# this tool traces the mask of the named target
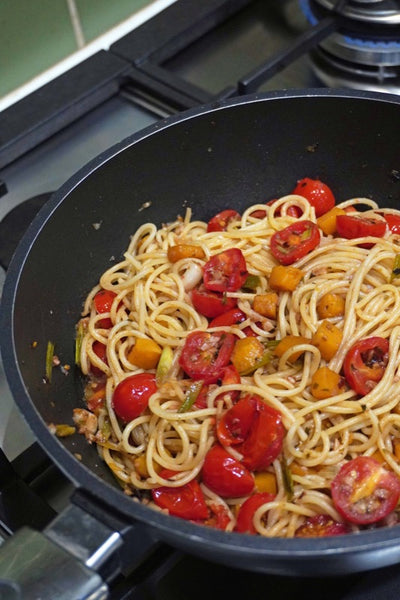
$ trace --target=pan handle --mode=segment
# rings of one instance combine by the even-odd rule
[[[5,597],[9,600],[69,600],[73,598],[77,600],[105,600],[108,596],[108,586],[97,572],[110,558],[123,543],[121,535],[111,529],[77,506],[70,505],[40,533],[27,527],[19,530],[0,547],[0,597]]]

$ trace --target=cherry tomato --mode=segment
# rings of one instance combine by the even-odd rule
[[[383,215],[392,234],[400,234],[400,216],[395,214],[387,213],[383,214]]]
[[[261,493],[257,493],[247,498],[240,508],[237,517],[237,522],[234,530],[241,533],[256,534],[256,530],[253,523],[254,514],[258,508],[264,504],[274,500],[275,496],[270,493],[265,492]]]
[[[92,348],[95,354],[108,366],[107,354],[107,350],[106,345],[96,340],[93,344]],[[104,375],[104,373],[101,369],[94,365],[91,365],[90,370],[93,375],[97,377]]]
[[[235,341],[235,335],[223,332],[224,331],[211,333],[204,331],[194,331],[187,336],[179,361],[180,365],[188,376],[192,379],[197,380],[203,380],[205,384],[214,383],[223,376],[223,368],[228,365]]]
[[[348,239],[353,239],[370,236],[377,237],[381,237],[385,234],[387,225],[385,220],[371,217],[364,217],[360,215],[347,214],[345,215],[337,215],[336,220],[336,229],[339,236]],[[370,247],[371,243],[367,246]]]
[[[205,458],[202,471],[202,478],[205,485],[211,490],[222,497],[237,497],[246,496],[252,492],[254,488],[254,480],[252,475],[247,468],[234,458],[225,450],[220,445],[215,445],[210,449]]]
[[[295,535],[297,537],[321,537],[341,535],[352,532],[350,528],[347,524],[333,520],[329,515],[323,514],[319,514],[308,518],[307,518],[303,524],[296,530]]]
[[[226,295],[219,292],[213,292],[206,289],[203,285],[198,288],[193,289],[191,293],[191,298],[194,308],[201,314],[209,318],[214,318],[235,308],[237,303],[236,299],[227,297]]]
[[[236,248],[231,248],[211,257],[203,267],[204,274],[203,275],[204,285],[210,290],[220,292],[234,292],[241,288],[245,281],[248,274],[245,259],[241,251]]]
[[[223,368],[221,378],[221,386],[233,384],[241,382],[240,375],[234,365],[230,364]],[[203,408],[207,408],[207,397],[210,389],[208,385],[204,385],[201,389],[199,394],[196,399],[194,406],[199,409]],[[221,393],[220,395],[216,396],[214,404],[215,404],[217,400],[222,399],[226,396],[230,397],[233,404],[235,402],[240,394],[239,390],[233,390],[229,392]]]
[[[274,257],[283,265],[289,265],[293,263],[306,255],[319,245],[320,239],[320,233],[316,224],[308,220],[300,220],[283,229],[274,233],[270,242],[270,249]]]
[[[148,373],[140,373],[129,376],[120,382],[115,388],[112,401],[114,410],[118,417],[127,423],[140,415],[147,407],[149,399],[157,390],[155,375]]]
[[[375,523],[385,517],[394,510],[400,497],[400,479],[392,472],[387,471],[380,463],[371,457],[359,456],[343,465],[331,484],[332,499],[337,510],[345,519],[353,523],[364,525]]]
[[[344,359],[343,368],[346,379],[351,388],[358,394],[363,396],[370,392],[383,377],[388,361],[389,343],[387,339],[375,336],[369,338],[363,339],[355,343],[348,351]]]
[[[243,455],[242,462],[249,470],[262,470],[269,466],[281,452],[284,435],[284,429],[281,418],[281,414],[273,408],[267,405],[256,395],[248,394],[242,398],[230,409],[224,413],[217,427],[217,435],[220,442],[224,445],[236,444],[236,449]]]
[[[308,178],[303,178],[297,182],[297,184],[292,193],[295,194],[300,195],[307,199],[310,204],[314,207],[316,216],[319,217],[333,208],[335,204],[335,198],[333,193],[327,185],[319,180],[315,180]]]
[[[218,529],[225,530],[229,524],[231,520],[228,511],[224,505],[215,503],[209,506],[211,513],[210,517],[203,523],[206,525]]]
[[[97,313],[103,313],[110,312],[113,302],[117,294],[110,290],[102,289],[94,296],[94,303]],[[110,318],[105,318],[98,321],[98,326],[102,328],[107,329],[112,326],[112,322]]]
[[[287,211],[287,215],[298,218],[303,214],[303,212],[300,207],[294,205],[288,207]],[[252,217],[261,219],[266,217],[267,210],[258,209],[251,213]],[[271,206],[278,201],[276,199],[272,199],[266,203],[267,206]],[[281,210],[280,208],[275,212],[275,216],[281,216]]]
[[[209,327],[229,326],[243,322],[247,317],[245,313],[241,310],[239,308],[235,307],[214,318],[209,324]]]
[[[158,507],[168,510],[170,515],[176,516],[188,520],[203,520],[207,518],[209,514],[203,493],[197,480],[193,480],[182,486],[173,488],[165,486],[160,487],[152,490],[152,496],[153,500]]]
[[[211,232],[226,231],[228,224],[233,220],[240,220],[240,215],[237,211],[230,209],[226,210],[222,211],[211,218],[208,224],[207,228],[207,232]]]

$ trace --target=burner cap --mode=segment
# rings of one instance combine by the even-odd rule
[[[0,223],[0,265],[5,269],[7,269],[17,246],[24,233],[38,212],[51,196],[53,192],[48,192],[31,198],[18,205],[7,214]]]
[[[347,18],[372,24],[381,24],[393,25],[400,24],[400,11],[398,3],[394,0],[351,0],[339,2],[336,0],[313,0],[314,3],[332,12],[334,11]]]

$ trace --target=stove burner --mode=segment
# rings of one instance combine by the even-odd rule
[[[337,3],[330,0],[300,0],[301,9],[310,23],[315,26],[327,13],[328,9],[339,14],[339,25],[338,30],[321,41],[311,53],[311,65],[315,75],[328,87],[341,87],[382,92],[400,93],[400,10],[398,4],[384,0],[353,0],[335,7]]]

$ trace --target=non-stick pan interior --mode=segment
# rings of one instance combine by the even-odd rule
[[[148,514],[150,510],[132,504],[115,486],[113,478],[98,458],[96,451],[78,434],[58,440],[48,432],[47,424],[72,423],[72,409],[81,405],[82,382],[74,363],[74,334],[83,299],[105,269],[120,259],[132,233],[144,222],[151,221],[159,225],[172,220],[190,205],[195,219],[206,220],[224,208],[240,209],[289,193],[298,179],[307,176],[323,179],[332,187],[338,201],[357,196],[370,196],[384,206],[400,206],[399,156],[400,106],[398,99],[388,96],[384,101],[373,95],[353,95],[337,92],[310,92],[247,98],[191,112],[156,125],[123,142],[88,165],[59,190],[37,217],[19,247],[9,270],[4,293],[2,316],[3,340],[2,348],[7,375],[17,403],[43,447],[78,484],[95,492],[101,490],[103,499],[114,502],[117,494],[121,499],[119,505],[123,513],[150,520],[174,541],[194,537],[213,541],[221,540],[221,548],[229,544],[229,535],[184,523],[169,528],[172,519]],[[62,365],[71,365],[69,374],[54,368],[51,383],[44,381],[47,341],[52,341]],[[233,543],[236,548],[256,548],[277,542],[242,536],[242,541]],[[391,553],[384,563],[400,560],[400,554]],[[278,541],[291,552],[292,541]],[[389,540],[397,536],[391,531],[387,544],[400,544]],[[312,548],[305,541],[302,549]]]

